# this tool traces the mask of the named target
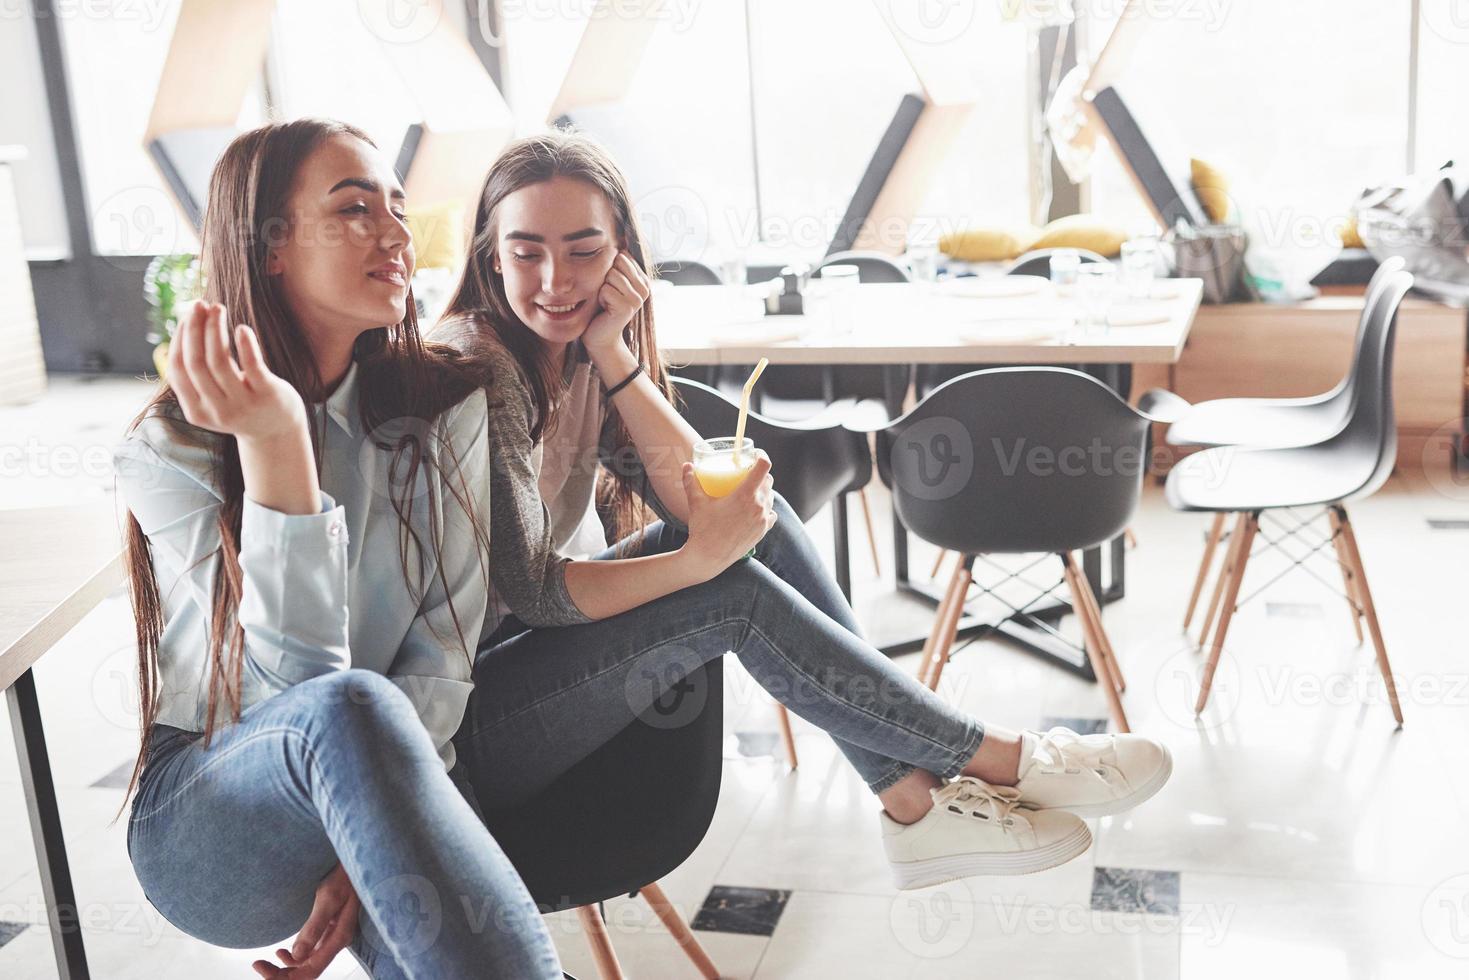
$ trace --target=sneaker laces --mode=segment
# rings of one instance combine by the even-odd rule
[[[1088,769],[1109,782],[1117,772],[1112,751],[1114,742],[1110,736],[1082,736],[1068,729],[1057,727],[1039,736],[1033,759],[1034,769],[1045,774],[1073,774]]]
[[[936,807],[942,807],[950,812],[993,822],[1004,828],[1013,825],[1012,810],[1020,803],[1020,791],[1013,787],[993,786],[974,777],[961,777],[931,792]]]

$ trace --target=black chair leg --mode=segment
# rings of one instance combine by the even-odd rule
[[[849,605],[851,601],[851,578],[848,533],[848,511],[846,494],[840,492],[832,502],[833,517],[835,574],[839,588]]]

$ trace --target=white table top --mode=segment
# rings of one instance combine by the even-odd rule
[[[111,501],[90,505],[0,511],[0,539],[6,543],[0,562],[0,690],[9,686],[122,581],[118,518]]]
[[[1105,330],[1076,326],[1082,308],[1074,298],[1058,295],[1048,282],[1030,277],[1008,277],[998,280],[962,279],[939,284],[867,284],[855,286],[845,298],[807,297],[807,314],[796,316],[764,316],[758,285],[739,291],[723,286],[663,286],[652,297],[661,353],[675,365],[749,364],[764,356],[773,364],[1046,363],[1173,363],[1179,359],[1201,299],[1201,279],[1158,280],[1152,296],[1143,300],[1115,299],[1109,307],[1113,323]],[[1019,295],[983,295],[1018,289]],[[850,325],[845,331],[834,325],[839,321]]]

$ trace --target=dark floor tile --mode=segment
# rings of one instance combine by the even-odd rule
[[[90,788],[126,789],[129,784],[134,767],[134,761],[127,761],[103,776],[92,784]]]
[[[1431,530],[1469,530],[1469,519],[1427,518],[1427,522]]]
[[[0,947],[3,947],[25,930],[28,924],[23,923],[0,920]]]
[[[1053,716],[1044,716],[1041,723],[1041,732],[1057,726],[1064,727],[1083,735],[1106,732],[1108,722],[1106,718],[1088,718]]]
[[[1180,874],[1175,871],[1097,867],[1094,872],[1091,906],[1093,910],[1178,915],[1180,902]]]
[[[1316,602],[1299,602],[1271,601],[1267,600],[1265,604],[1267,616],[1301,619],[1317,619],[1322,617],[1323,613],[1321,604]]]
[[[775,755],[779,744],[779,737],[776,732],[755,730],[749,731],[738,730],[734,733],[737,744],[736,751],[740,757],[765,757]]]
[[[722,886],[714,885],[694,920],[691,927],[696,930],[760,936],[771,936],[791,894],[788,890]]]

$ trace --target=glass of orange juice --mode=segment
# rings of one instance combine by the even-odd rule
[[[747,437],[739,441],[740,452],[737,463],[734,452],[737,440],[731,436],[697,441],[693,447],[693,461],[696,477],[706,494],[712,497],[723,497],[733,492],[745,478],[757,460],[753,440]]]

